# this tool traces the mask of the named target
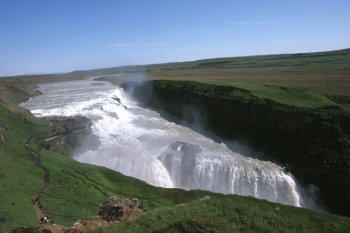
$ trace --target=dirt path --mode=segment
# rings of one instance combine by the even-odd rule
[[[38,221],[44,225],[40,228],[42,233],[48,231],[53,233],[57,233],[74,232],[79,233],[94,230],[100,228],[104,228],[110,226],[110,225],[119,223],[119,221],[108,221],[98,217],[96,219],[88,220],[78,220],[70,227],[66,227],[62,225],[58,225],[54,224],[51,218],[52,215],[59,215],[47,212],[43,208],[40,203],[40,199],[45,189],[48,185],[50,181],[50,173],[47,167],[42,165],[41,155],[39,151],[32,148],[31,145],[36,138],[31,138],[26,142],[25,147],[32,157],[34,164],[43,171],[43,184],[37,192],[32,198],[32,202]],[[50,215],[49,221],[43,220],[48,217]],[[131,220],[137,216],[134,216],[128,220]],[[83,216],[86,217],[96,217],[94,216]],[[73,217],[72,215],[68,217]]]
[[[35,139],[36,138],[31,138],[26,142],[25,146],[26,150],[30,153],[34,162],[36,166],[43,170],[44,173],[43,178],[43,184],[41,187],[32,199],[32,203],[38,220],[42,223],[43,223],[43,219],[48,216],[45,213],[45,212],[40,204],[40,199],[45,189],[49,183],[50,179],[50,175],[49,171],[46,167],[42,165],[41,160],[41,153],[31,148],[31,144]]]
[[[43,218],[44,214],[42,210],[38,204],[35,204],[33,205],[36,213],[37,219],[40,221],[41,218]]]

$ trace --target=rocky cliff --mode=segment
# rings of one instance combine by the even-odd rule
[[[72,155],[76,152],[82,152],[89,149],[93,149],[99,145],[99,140],[91,131],[91,121],[87,118],[79,116],[74,117],[53,117],[47,118],[49,124],[48,131],[44,138],[45,144],[47,148],[67,155]]]
[[[226,139],[237,140],[244,142],[256,149],[262,151],[286,166],[304,186],[312,184],[319,187],[323,198],[326,204],[333,212],[350,216],[350,115],[339,106],[332,106],[321,108],[302,108],[279,104],[273,101],[256,97],[245,90],[228,86],[219,86],[187,81],[148,81],[141,85],[135,86],[129,83],[123,85],[124,89],[132,91],[134,96],[143,103],[151,107],[160,109],[186,122],[195,127],[199,126],[212,131]]]

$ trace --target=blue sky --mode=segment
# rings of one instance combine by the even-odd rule
[[[346,48],[350,48],[350,0],[344,0],[190,0],[59,0],[55,1],[45,0],[0,0],[0,75],[14,75],[28,73],[66,72],[81,69],[99,68],[133,64],[144,64],[177,61],[184,61],[205,58],[250,55],[320,51]]]

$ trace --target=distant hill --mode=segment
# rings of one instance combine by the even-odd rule
[[[289,54],[267,55],[236,57],[206,59],[194,61],[182,62],[174,62],[168,63],[117,67],[86,70],[79,70],[64,74],[36,75],[9,77],[2,77],[2,79],[17,78],[30,78],[37,83],[60,80],[70,80],[88,77],[121,75],[125,78],[135,78],[133,77],[152,79],[181,80],[188,80],[203,81],[210,80],[230,82],[244,82],[282,86],[294,86],[306,88],[324,95],[336,102],[344,105],[350,107],[350,49],[322,52]]]

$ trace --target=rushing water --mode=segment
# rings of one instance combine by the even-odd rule
[[[291,175],[283,170],[280,166],[268,161],[263,161],[242,155],[230,149],[223,143],[218,143],[184,126],[173,123],[163,118],[156,112],[142,107],[127,96],[121,88],[104,81],[83,80],[76,81],[46,84],[40,85],[39,90],[43,93],[22,104],[36,116],[40,117],[55,116],[74,116],[81,115],[92,119],[92,132],[101,139],[97,150],[89,150],[75,154],[74,159],[83,162],[107,167],[127,175],[143,180],[152,185],[170,188],[199,189],[229,194],[248,195],[275,202],[297,206],[305,206],[300,193],[300,189]]]

